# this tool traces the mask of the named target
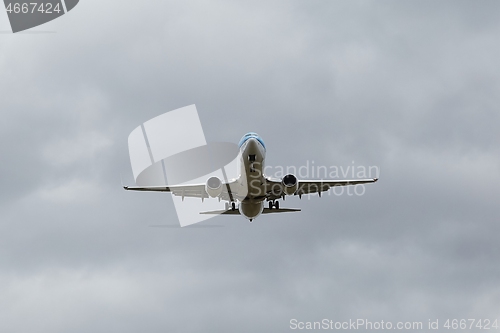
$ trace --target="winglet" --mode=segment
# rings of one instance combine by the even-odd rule
[[[122,187],[126,190],[128,190],[128,186],[125,186],[123,183],[122,175],[120,173],[120,178]]]
[[[376,182],[377,182],[379,178],[374,178],[373,181]]]

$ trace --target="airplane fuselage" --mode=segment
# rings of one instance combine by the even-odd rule
[[[241,214],[250,220],[254,219],[261,214],[264,208],[264,204],[266,189],[266,183],[264,173],[263,174],[266,151],[265,145],[260,137],[255,133],[248,133],[240,140],[240,173],[239,180],[240,184],[244,189],[243,193],[247,193],[245,197],[240,198],[239,210]]]

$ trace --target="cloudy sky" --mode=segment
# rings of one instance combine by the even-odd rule
[[[0,332],[290,332],[290,319],[301,321],[365,319],[376,321],[420,321],[470,318],[500,320],[500,147],[500,65],[500,1],[154,1],[82,0],[69,14],[25,33],[11,34],[6,12],[0,9],[0,152],[2,159],[0,166]],[[378,166],[381,181],[367,186],[364,196],[314,196],[309,200],[287,199],[282,206],[303,208],[301,213],[260,216],[253,224],[240,217],[220,216],[204,223],[206,228],[179,228],[173,202],[168,194],[126,192],[121,189],[120,174],[128,184],[133,182],[127,147],[127,135],[141,123],[159,114],[196,103],[207,141],[237,142],[248,130],[258,132],[266,141],[269,165],[304,165],[308,160],[324,166]]]

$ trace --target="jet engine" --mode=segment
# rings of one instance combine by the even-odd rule
[[[297,191],[298,187],[298,181],[296,177],[292,174],[288,174],[283,177],[282,182],[283,187],[286,195],[292,195]]]
[[[223,188],[222,181],[217,177],[213,176],[208,179],[205,186],[205,189],[209,196],[213,198],[218,197],[222,192]]]

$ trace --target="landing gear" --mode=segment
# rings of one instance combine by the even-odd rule
[[[227,201],[225,204],[225,209],[226,211],[231,210],[235,211],[234,210],[236,209],[235,202],[231,202],[231,206]]]
[[[277,209],[279,209],[279,201],[273,200],[275,201],[269,201],[269,209],[273,209],[273,207]]]

